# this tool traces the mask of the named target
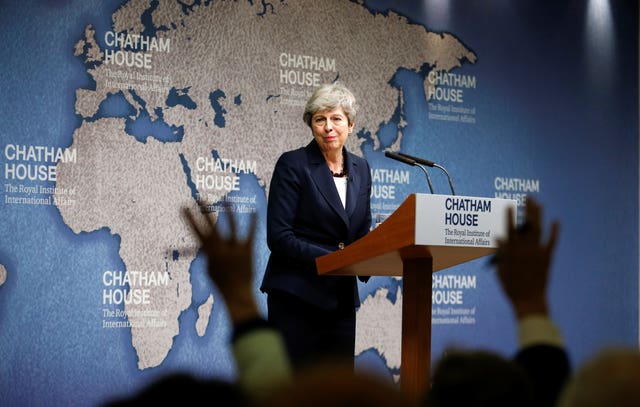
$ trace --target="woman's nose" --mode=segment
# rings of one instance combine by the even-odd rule
[[[331,120],[327,120],[325,123],[325,129],[329,130],[333,129],[333,124]]]

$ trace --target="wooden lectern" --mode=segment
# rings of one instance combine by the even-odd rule
[[[403,276],[401,364],[401,389],[416,401],[424,395],[430,384],[432,273],[459,264],[494,253],[497,246],[497,239],[503,237],[507,231],[506,214],[507,207],[512,207],[515,216],[517,202],[505,199],[425,194],[412,194],[383,222],[368,234],[342,249],[316,259],[318,273],[330,275]]]

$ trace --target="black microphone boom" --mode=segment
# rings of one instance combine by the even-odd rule
[[[407,164],[414,166],[416,165],[416,160],[410,157],[407,157],[401,154],[397,154],[390,151],[385,151],[385,156],[404,163]]]
[[[405,158],[413,160],[418,163],[426,165],[430,167],[434,167],[436,164],[432,161],[424,159],[419,157],[415,157],[401,152],[397,153],[397,154]]]
[[[452,194],[452,195],[456,195],[453,185],[452,180],[447,170],[443,167],[439,165],[432,161],[424,159],[419,157],[415,157],[404,153],[399,152],[397,155],[405,159],[414,161],[414,162],[426,165],[430,167],[434,167],[438,168],[446,174],[448,181]]]
[[[385,151],[385,156],[393,159],[413,166],[417,166],[422,169],[426,176],[430,192],[433,194],[433,188],[429,174],[425,168],[415,160],[411,158],[400,155],[389,151]]]

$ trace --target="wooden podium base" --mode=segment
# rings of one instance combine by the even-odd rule
[[[402,340],[401,366],[400,389],[407,394],[410,399],[417,401],[421,400],[430,386],[431,324],[432,280],[432,258],[418,258],[416,259],[404,259],[403,264]]]

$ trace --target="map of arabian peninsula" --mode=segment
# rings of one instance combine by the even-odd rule
[[[75,46],[75,53],[84,63],[93,86],[76,90],[76,113],[81,119],[69,147],[77,151],[77,161],[58,163],[56,185],[62,191],[75,188],[75,205],[57,205],[63,220],[75,233],[90,232],[105,228],[120,238],[119,256],[131,277],[125,281],[137,300],[124,303],[139,370],[157,366],[166,358],[179,331],[178,317],[192,304],[190,269],[196,244],[186,224],[180,219],[180,207],[196,207],[198,201],[216,202],[232,192],[242,197],[242,184],[236,176],[239,172],[254,177],[267,195],[274,163],[282,152],[305,145],[312,138],[301,118],[305,101],[316,85],[338,79],[356,92],[360,108],[356,123],[357,137],[350,137],[347,148],[362,155],[361,145],[366,142],[379,150],[378,129],[401,107],[402,90],[390,84],[398,69],[447,72],[467,62],[475,62],[476,56],[452,35],[432,32],[391,11],[383,14],[370,11],[362,3],[346,1],[216,2],[187,6],[178,2],[132,0],[113,13],[111,32],[98,32],[89,24]],[[376,296],[359,308],[359,325],[369,328],[359,332],[358,347],[400,348],[396,335],[367,338],[375,324],[376,313],[369,312],[368,307],[378,305],[384,297]],[[203,335],[214,304],[212,297],[198,306],[198,335]],[[140,133],[140,122],[157,131]],[[398,123],[398,144],[403,123]],[[425,95],[431,85],[424,80]],[[392,307],[387,314],[399,314]],[[109,110],[114,104],[123,108]],[[395,366],[396,356],[389,359]]]

